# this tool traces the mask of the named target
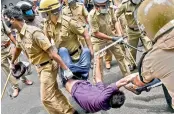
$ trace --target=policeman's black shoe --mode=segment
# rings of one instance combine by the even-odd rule
[[[134,71],[136,69],[136,65],[128,65],[128,66],[130,70],[130,71]]]

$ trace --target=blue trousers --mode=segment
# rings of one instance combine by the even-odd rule
[[[82,53],[81,53],[79,61],[75,63],[72,61],[71,56],[70,56],[68,51],[65,47],[61,47],[58,52],[58,53],[64,62],[71,71],[72,71],[75,76],[77,76],[82,79],[87,80],[88,78],[90,68],[91,62],[91,57],[90,50],[87,48],[82,48]],[[63,71],[61,68],[61,78],[64,79],[63,76]]]

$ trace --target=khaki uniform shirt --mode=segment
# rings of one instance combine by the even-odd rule
[[[81,23],[83,27],[84,26],[86,25],[86,19],[88,15],[88,12],[83,4],[81,3],[76,2],[76,6],[74,7],[65,6],[63,9],[63,15],[66,15],[73,18],[73,19],[77,20],[80,25]]]
[[[61,39],[60,47],[64,47],[67,48],[70,54],[76,51],[77,50],[80,50],[73,55],[72,56],[72,60],[76,61],[77,60],[80,58],[81,50],[82,49],[79,49],[80,45],[80,43],[78,39],[78,35],[82,36],[85,30],[85,28],[77,23],[79,22],[75,20],[68,16],[63,15],[62,18],[62,24],[60,37]]]
[[[10,27],[9,29],[3,20],[1,20],[1,45],[5,44],[11,39],[6,35],[10,33],[11,33]],[[1,49],[1,56],[4,57],[8,56],[10,52],[11,47],[9,46],[5,48],[2,46]]]
[[[127,1],[124,1],[121,3],[116,11],[116,17],[118,18],[123,14],[124,14],[127,22],[128,27],[133,28],[138,28],[138,26],[136,20],[134,18],[134,11],[136,8],[136,6],[132,4],[129,0],[125,0]]]
[[[162,79],[169,76],[173,76],[174,77],[174,29],[161,36],[159,35],[163,33],[163,30],[167,30],[171,27],[174,26],[174,21],[173,19],[173,24],[167,24],[161,29],[159,31],[156,35],[155,37],[159,36],[158,39],[158,40],[155,38],[153,39],[157,40],[155,44],[154,44],[152,49],[145,57],[143,61],[143,70],[142,75],[144,78],[146,83],[146,81],[150,81],[154,78],[157,78]],[[174,82],[174,78],[173,79]]]
[[[109,13],[104,15],[99,13],[99,12],[94,9],[93,8],[89,14],[88,18],[91,29],[92,34],[93,38],[92,36],[92,42],[96,42],[101,41],[100,39],[96,38],[94,38],[94,34],[92,33],[97,32],[101,32],[105,34],[110,36],[114,35],[112,31],[112,30],[114,27],[116,20],[115,13],[114,15],[114,10],[111,8],[110,7]]]
[[[57,22],[56,26],[51,20],[47,19],[44,23],[44,31],[46,35],[49,39],[51,43],[51,39],[53,39],[56,47],[58,48],[61,40],[59,36],[60,34],[61,24],[62,26],[61,21],[61,17],[60,15],[57,21]]]
[[[23,28],[21,29],[20,33],[17,33],[17,40],[16,38],[17,42],[16,47],[18,48],[22,48],[22,49],[27,55],[31,63],[35,65],[38,65],[42,63],[46,62],[50,60],[50,58],[47,52],[45,51],[52,46],[51,45],[51,44],[49,40],[48,39],[40,29],[34,26],[32,26],[24,24]]]

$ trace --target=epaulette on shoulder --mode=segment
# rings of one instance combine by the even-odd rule
[[[28,25],[27,26],[26,31],[27,31],[31,34],[33,35],[36,31],[43,32],[40,28],[34,26]]]
[[[122,3],[123,4],[127,3],[129,0],[123,0]]]

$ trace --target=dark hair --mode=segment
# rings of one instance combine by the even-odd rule
[[[3,8],[6,9],[7,9],[7,5],[3,5]]]
[[[22,12],[20,8],[16,6],[13,6],[9,7],[9,8],[4,10],[3,15],[9,17],[7,18],[13,19],[13,18],[19,21],[23,21],[23,16]]]
[[[14,6],[13,3],[9,3],[9,6]]]
[[[120,108],[124,103],[126,98],[124,93],[122,91],[118,91],[114,93],[111,97],[109,101],[110,106],[113,108]]]

